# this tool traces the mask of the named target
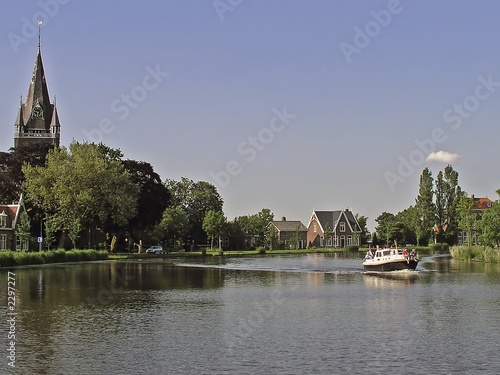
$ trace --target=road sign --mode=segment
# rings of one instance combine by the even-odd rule
[[[38,243],[42,243],[43,241],[43,237],[38,237],[37,240]]]

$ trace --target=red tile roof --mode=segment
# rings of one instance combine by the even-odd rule
[[[490,208],[493,202],[493,201],[486,197],[481,197],[479,198],[473,198],[473,199],[475,203],[475,208],[477,209],[484,210]]]

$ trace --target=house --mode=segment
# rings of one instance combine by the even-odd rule
[[[19,251],[27,251],[28,247],[29,241],[22,242],[19,235],[15,232],[20,222],[20,218],[21,214],[25,209],[22,197],[21,195],[19,202],[15,204],[4,205],[0,204],[0,251],[14,250]]]
[[[477,213],[476,214],[476,220],[481,220],[483,212],[491,207],[494,202],[487,197],[483,197],[477,198],[472,193],[471,198],[474,203],[473,212]],[[464,231],[459,231],[458,236],[458,244],[461,245],[468,244],[469,239],[468,238],[468,233]],[[472,238],[471,245],[478,245],[478,232],[473,230],[472,234]]]
[[[360,245],[360,240],[362,232],[360,226],[353,213],[347,209],[333,211],[313,210],[308,226],[307,239],[308,247],[338,247],[342,248],[351,245]]]
[[[272,247],[277,248],[283,245],[287,248],[294,249],[304,249],[307,244],[307,234],[308,230],[306,226],[300,221],[287,221],[286,217],[282,217],[281,221],[273,221],[268,224],[273,227],[276,234]]]

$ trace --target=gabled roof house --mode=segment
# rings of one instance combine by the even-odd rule
[[[328,211],[322,210],[313,210],[308,225],[307,242],[309,247],[338,247],[342,248],[351,245],[360,245],[360,240],[362,232],[360,226],[353,213],[347,208],[342,210]]]
[[[275,240],[273,244],[273,248],[280,244],[284,244],[286,248],[299,249],[304,249],[307,245],[307,234],[308,230],[306,226],[300,221],[288,221],[283,216],[281,221],[273,221],[268,224],[274,227],[276,235]]]
[[[16,228],[19,224],[21,212],[25,209],[22,196],[17,204],[12,204],[6,205],[0,204],[0,251],[15,250],[21,251],[27,249],[28,244],[26,243],[22,244],[16,232]]]

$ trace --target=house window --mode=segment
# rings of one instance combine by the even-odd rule
[[[327,245],[328,247],[332,247],[332,238],[331,236],[327,238]]]
[[[320,247],[323,246],[324,242],[324,238],[322,237],[320,237]]]
[[[229,239],[230,238],[226,237],[224,239],[224,246],[227,247],[229,246]]]
[[[352,245],[352,237],[353,236],[349,235],[347,237],[347,246]]]
[[[0,250],[7,250],[7,235],[5,234],[1,234],[0,237]]]
[[[26,241],[23,243],[22,243],[19,235],[16,235],[16,250],[19,251],[28,251],[29,242],[27,241]]]
[[[315,222],[313,228],[314,233],[318,232],[317,231],[317,225]]]
[[[6,216],[5,211],[2,211],[1,215],[0,213],[0,227],[3,228],[7,227],[7,214]]]
[[[333,245],[334,247],[338,247],[338,237],[336,234],[333,239],[334,239],[334,243]]]
[[[340,232],[345,232],[345,222],[340,222]]]

